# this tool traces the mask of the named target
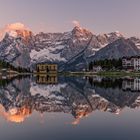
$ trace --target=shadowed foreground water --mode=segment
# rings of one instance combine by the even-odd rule
[[[130,140],[138,140],[140,136],[139,130],[140,128],[140,78],[126,78],[116,79],[96,77],[59,77],[39,76],[37,77],[25,77],[17,78],[10,80],[1,80],[0,85],[0,139],[7,140],[23,140],[27,139],[34,140],[72,140],[92,140],[94,139],[99,140],[117,140],[121,140],[125,139]]]

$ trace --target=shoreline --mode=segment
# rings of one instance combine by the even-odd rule
[[[15,76],[13,77],[17,76],[21,76],[34,75],[48,75],[52,76],[50,75],[65,76],[90,76],[88,77],[92,76],[96,76],[111,77],[126,77],[124,76],[137,77],[135,76],[140,77],[140,72],[136,72],[120,71],[104,71],[102,72],[60,72],[53,74],[55,73],[48,73],[50,74],[44,73],[17,73],[19,72],[15,73],[9,73],[3,76],[8,76],[8,75],[11,76]],[[2,76],[4,75],[0,75]]]

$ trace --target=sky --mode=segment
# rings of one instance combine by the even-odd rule
[[[90,30],[95,34],[112,32],[113,31],[119,31],[123,34],[127,36],[136,36],[140,37],[140,20],[139,16],[140,12],[140,0],[0,0],[0,28],[1,28],[8,24],[13,23],[20,22],[24,24],[36,33],[41,31],[48,32],[63,32],[67,31],[72,30],[73,26],[73,21],[78,21],[81,26]]]

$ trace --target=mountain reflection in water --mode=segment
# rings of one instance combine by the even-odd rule
[[[80,120],[96,110],[118,114],[126,107],[131,108],[129,109],[134,109],[140,106],[140,78],[126,78],[116,79],[96,77],[82,77],[78,78],[74,77],[53,77],[53,78],[46,76],[45,77],[41,76],[42,77],[23,77],[10,80],[1,80],[0,85],[0,115],[4,117],[7,120],[12,122],[19,123],[23,122],[29,115],[30,117],[35,110],[40,113],[51,112],[59,113],[61,112],[73,115],[74,119],[73,124],[79,124]],[[52,83],[54,79],[54,84]]]

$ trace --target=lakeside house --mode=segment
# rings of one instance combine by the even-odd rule
[[[36,69],[37,73],[44,73],[48,74],[53,73],[57,73],[58,69],[58,68],[57,64],[49,64],[44,63],[40,64],[37,64]]]
[[[122,59],[122,63],[123,69],[128,70],[133,70],[131,71],[135,70],[133,71],[139,71],[140,69],[140,56],[133,56],[131,57],[123,57]]]
[[[101,72],[102,71],[102,67],[100,66],[93,66],[93,72]]]

